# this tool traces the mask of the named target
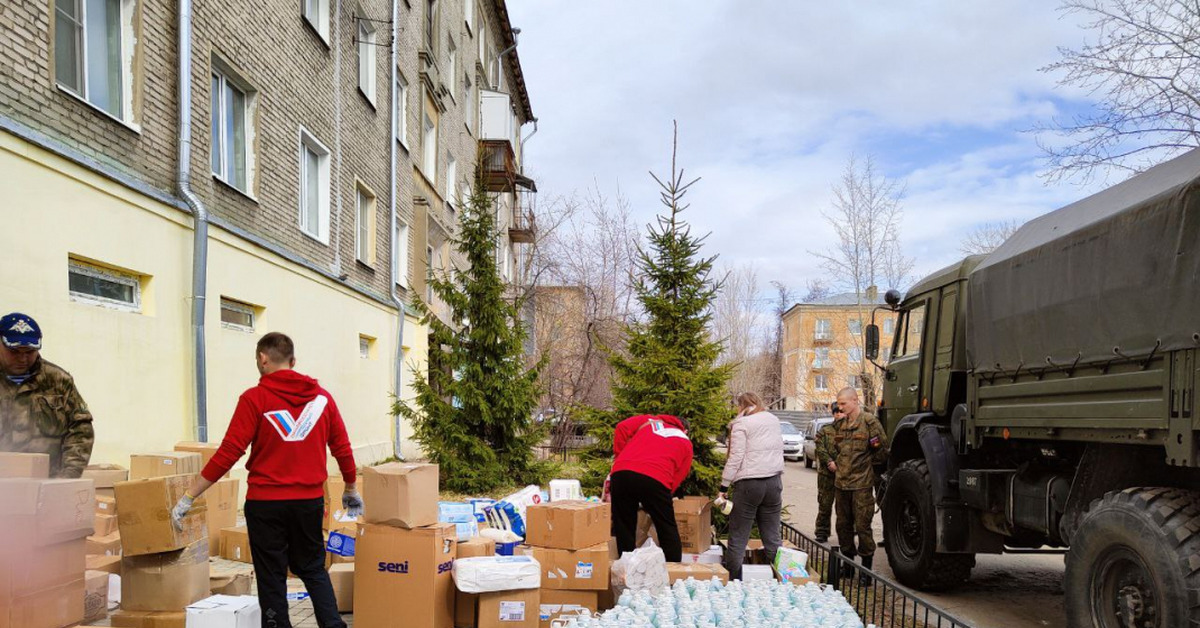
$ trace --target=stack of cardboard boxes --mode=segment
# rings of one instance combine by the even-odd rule
[[[88,465],[81,478],[93,480],[96,495],[93,533],[88,537],[86,547],[87,555],[86,559],[87,569],[115,574],[120,574],[120,559],[121,551],[116,504],[113,488],[117,482],[127,481],[129,473],[123,466],[112,464]]]
[[[87,479],[48,480],[49,457],[41,454],[1,453],[0,459],[0,533],[7,547],[0,555],[0,628],[61,628],[82,622],[85,617],[85,538],[93,532],[95,508],[93,482]]]
[[[237,523],[237,514],[241,482],[226,475],[207,490],[204,496],[207,503],[207,518],[206,523],[209,536],[209,549],[211,554],[225,557],[223,535],[224,530],[235,527]],[[219,443],[185,442],[175,444],[174,451],[183,454],[195,454],[199,456],[199,467],[193,472],[199,474],[219,448]],[[244,562],[250,562],[247,543]]]
[[[699,580],[709,580],[714,577],[724,582],[728,583],[728,572],[718,563],[711,563],[703,561],[700,556],[710,549],[713,539],[713,532],[711,518],[711,502],[707,497],[690,496],[673,500],[674,514],[682,545],[683,556],[681,563],[667,563],[668,578],[672,584],[678,580],[685,580],[690,577]],[[639,547],[649,538],[657,541],[657,533],[645,512],[639,512],[639,520],[636,543]]]
[[[355,550],[356,562],[347,564],[355,566],[353,581],[353,609],[356,624],[373,628],[452,628],[455,608],[455,590],[451,572],[457,552],[455,525],[438,523],[438,465],[390,463],[364,469],[361,479],[363,499],[365,503],[364,523],[358,525]]]
[[[610,589],[610,564],[616,557],[616,548],[611,536],[611,509],[609,504],[578,501],[561,501],[530,506],[527,510],[525,544],[518,549],[519,553],[531,556],[540,564],[542,572],[541,589],[536,592],[537,622],[528,625],[548,627],[557,617],[585,608],[594,613],[601,609],[603,596]]]

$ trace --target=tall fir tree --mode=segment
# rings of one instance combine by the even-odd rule
[[[687,420],[694,449],[693,469],[682,488],[686,494],[716,495],[725,458],[716,449],[716,436],[724,431],[732,413],[725,389],[734,365],[716,366],[716,360],[722,349],[721,344],[710,340],[706,330],[719,284],[710,277],[715,257],[701,257],[704,237],[695,237],[681,215],[689,206],[682,203],[687,192],[699,179],[683,184],[683,172],[676,167],[677,131],[672,154],[671,176],[667,183],[650,173],[661,188],[661,200],[666,209],[649,228],[647,245],[639,250],[634,288],[646,318],[627,329],[627,353],[609,355],[615,374],[612,411],[588,410],[583,414],[595,443],[588,452],[588,484],[593,486],[603,479],[612,462],[612,433],[617,422],[635,414],[672,414]]]
[[[539,396],[537,381],[541,364],[527,369],[523,346],[527,335],[519,315],[519,305],[505,296],[505,282],[499,277],[496,248],[499,244],[494,202],[477,174],[472,194],[460,218],[460,233],[452,244],[466,259],[468,267],[460,273],[431,277],[432,292],[449,308],[450,325],[434,314],[431,304],[418,299],[414,306],[430,330],[428,380],[414,371],[415,400],[411,403],[397,399],[392,411],[411,421],[416,439],[433,462],[440,465],[442,488],[476,494],[514,483],[541,483],[549,472],[549,464],[537,460],[533,450],[546,433],[532,418]]]

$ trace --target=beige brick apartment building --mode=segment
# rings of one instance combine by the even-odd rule
[[[409,383],[425,370],[427,332],[410,310],[415,295],[427,296],[426,277],[455,265],[449,247],[476,164],[482,154],[501,223],[496,249],[502,270],[514,281],[533,226],[529,211],[533,182],[522,176],[522,144],[534,120],[504,0],[179,0],[12,0],[0,4],[0,184],[6,228],[0,231],[0,311],[22,310],[38,319],[46,335],[44,356],[73,373],[96,418],[96,461],[122,461],[129,452],[162,449],[195,435],[202,421],[213,440],[223,433],[240,392],[257,380],[252,358],[255,340],[270,329],[288,332],[297,341],[299,369],[320,379],[337,399],[362,461],[418,452],[389,413],[393,393],[410,397]],[[182,132],[190,132],[190,158],[180,169]],[[207,261],[194,281],[194,253],[205,249]],[[181,73],[190,80],[190,105],[182,106]],[[199,303],[205,325],[199,333],[192,305]]]

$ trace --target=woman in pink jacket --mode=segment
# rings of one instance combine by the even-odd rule
[[[722,476],[721,497],[732,487],[733,509],[729,518],[729,541],[724,560],[730,579],[741,579],[743,561],[752,526],[757,523],[768,559],[773,560],[781,542],[782,474],[784,469],[783,442],[779,419],[763,407],[759,395],[746,391],[735,398],[740,411],[730,425],[727,462]]]

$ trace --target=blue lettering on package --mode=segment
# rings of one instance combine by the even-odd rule
[[[353,557],[355,554],[356,541],[353,537],[337,532],[331,532],[327,544],[326,551],[335,554],[345,557]]]
[[[403,574],[409,574],[409,565],[408,560],[400,563],[392,562],[378,562],[378,571],[381,572]]]
[[[309,594],[306,592],[294,592],[285,594],[288,601],[300,601],[310,598]]]
[[[453,566],[453,560],[444,562],[438,565],[437,570],[437,574],[442,574],[451,571]]]

